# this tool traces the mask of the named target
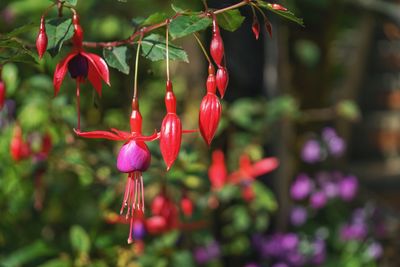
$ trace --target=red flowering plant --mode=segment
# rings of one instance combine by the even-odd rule
[[[55,70],[53,79],[54,91],[54,95],[57,96],[67,72],[69,72],[70,76],[76,81],[76,95],[78,119],[77,120],[77,129],[80,130],[80,84],[84,82],[87,78],[98,94],[101,95],[102,91],[102,81],[103,81],[110,86],[109,70],[105,60],[95,54],[87,52],[83,49],[83,30],[80,24],[78,15],[74,8],[70,8],[73,14],[72,21],[73,30],[72,43],[72,51],[58,63]],[[41,16],[39,32],[36,41],[36,46],[39,58],[42,58],[47,48],[48,42],[48,38],[46,32],[45,20],[46,10],[45,14]]]

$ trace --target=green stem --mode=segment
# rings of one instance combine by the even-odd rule
[[[142,40],[143,35],[141,35],[139,41],[138,39],[138,44],[136,54],[135,65],[134,82],[134,90],[133,97],[134,99],[137,98],[138,90],[137,82],[138,78],[138,74],[139,62],[140,51]]]
[[[193,34],[201,49],[206,58],[211,65],[211,61],[209,56],[205,48],[197,34],[198,33],[193,33]]]

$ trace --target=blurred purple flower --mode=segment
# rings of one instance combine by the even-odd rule
[[[195,261],[199,264],[203,264],[208,262],[210,259],[209,255],[208,254],[206,249],[202,247],[198,248],[197,247],[194,251],[194,257]]]
[[[261,253],[264,258],[275,257],[280,257],[283,252],[283,250],[281,244],[282,235],[280,234],[275,234],[271,236],[270,236],[263,242],[261,250]]]
[[[247,267],[259,267],[261,266],[255,263],[248,263],[244,266]]]
[[[339,193],[339,189],[337,183],[335,183],[331,181],[327,182],[322,185],[322,190],[327,197],[327,198],[331,199],[337,197]]]
[[[367,254],[370,258],[375,260],[380,258],[381,257],[383,253],[383,249],[381,244],[377,242],[374,242],[368,246],[367,250]]]
[[[354,176],[347,176],[339,182],[339,194],[341,198],[345,201],[350,201],[356,196],[358,188],[358,181],[356,177]]]
[[[335,129],[331,127],[325,127],[324,129],[323,127],[322,133],[322,137],[326,142],[330,140],[332,137],[336,137],[337,135],[337,133]]]
[[[204,247],[199,247],[195,249],[193,253],[195,259],[198,264],[204,264],[220,256],[220,249],[219,244],[215,241],[211,242],[211,243]]]
[[[145,233],[145,228],[143,223],[144,222],[136,220],[138,221],[134,221],[133,225],[132,234],[135,240],[140,240],[144,238],[146,231]]]
[[[317,239],[313,244],[313,248],[314,250],[313,254],[312,263],[316,265],[320,265],[324,263],[326,259],[326,246],[325,241],[321,239]]]
[[[293,207],[291,211],[290,218],[291,224],[295,226],[300,226],[304,224],[306,222],[308,215],[306,208],[299,206],[295,206],[297,207]]]
[[[329,151],[332,156],[337,158],[342,156],[345,152],[346,148],[346,144],[344,140],[340,137],[333,137],[327,142],[328,148]]]
[[[343,226],[340,230],[340,237],[342,241],[356,240],[361,241],[366,238],[366,237],[368,233],[368,228],[366,224],[362,223],[358,223],[354,224],[348,224]]]
[[[301,174],[299,175],[298,175],[294,182],[292,184],[290,190],[290,194],[293,200],[302,200],[306,198],[310,193],[313,188],[313,183],[310,178],[306,175],[305,174]]]
[[[286,259],[287,261],[291,266],[298,267],[304,266],[306,264],[306,260],[305,256],[300,253],[300,252],[296,250],[294,251],[288,252],[286,255]]]
[[[324,207],[325,206],[327,202],[327,198],[323,191],[317,191],[311,195],[310,202],[310,206],[315,209],[319,209]]]
[[[282,237],[281,242],[282,249],[289,251],[296,250],[298,246],[299,242],[299,237],[294,233],[287,233]]]
[[[275,264],[271,266],[273,267],[287,267],[289,266],[285,263],[281,262],[277,263],[275,263]]]
[[[311,140],[306,141],[302,148],[301,155],[302,160],[306,162],[311,164],[314,163],[321,161],[321,149],[320,145],[318,141],[314,139],[309,139]]]

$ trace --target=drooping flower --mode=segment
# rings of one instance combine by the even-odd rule
[[[46,33],[45,20],[44,16],[42,16],[40,22],[39,32],[36,41],[36,46],[39,57],[39,59],[41,59],[46,51],[47,49],[48,42],[48,38]]]
[[[189,218],[192,216],[193,212],[193,203],[191,199],[187,196],[186,191],[183,195],[182,200],[181,198],[180,204],[181,210],[184,215],[185,216]]]
[[[90,53],[84,51],[83,46],[83,31],[79,23],[78,15],[75,13],[73,16],[73,20],[74,34],[72,39],[73,47],[72,51],[62,60],[57,64],[53,79],[54,91],[55,96],[57,95],[67,72],[68,71],[71,77],[76,80],[76,91],[78,115],[78,123],[77,130],[80,131],[80,84],[84,82],[87,78],[93,86],[98,94],[101,95],[102,87],[102,80],[108,85],[110,85],[108,67],[105,61],[98,55]]]
[[[182,134],[182,125],[180,120],[176,113],[176,98],[173,92],[172,83],[168,79],[166,89],[165,102],[167,113],[163,120],[160,133],[160,148],[164,161],[167,166],[168,171],[178,156],[181,144]]]
[[[212,14],[212,19],[213,23],[212,28],[212,37],[210,45],[210,53],[214,61],[217,65],[218,67],[221,66],[221,63],[224,56],[224,44],[222,39],[217,21],[215,14]]]
[[[31,153],[30,147],[29,143],[24,140],[23,136],[22,129],[18,123],[14,127],[13,133],[10,145],[10,153],[14,161],[20,161],[29,157]]]
[[[212,163],[209,168],[208,173],[209,179],[211,183],[211,186],[213,190],[219,190],[224,186],[227,181],[228,172],[227,169],[223,152],[221,150],[217,150],[212,153]]]
[[[144,190],[142,173],[148,169],[151,159],[151,155],[145,141],[152,141],[159,138],[159,134],[155,133],[150,136],[142,136],[142,117],[139,110],[138,100],[135,97],[132,102],[132,111],[130,120],[131,132],[125,132],[114,129],[110,132],[106,131],[102,131],[82,132],[75,129],[76,135],[86,138],[105,139],[117,141],[125,141],[125,143],[120,150],[117,161],[117,167],[119,171],[128,174],[128,179],[126,184],[124,196],[120,212],[122,214],[127,207],[126,218],[130,220],[130,229],[128,239],[129,244],[133,242],[132,232],[133,234],[134,215],[135,211],[139,211],[140,215],[144,213]]]
[[[210,145],[213,139],[218,127],[221,115],[222,109],[220,102],[216,94],[216,84],[215,71],[214,67],[210,64],[209,69],[209,73],[206,84],[207,92],[205,96],[204,96],[200,105],[199,118],[199,127],[201,135],[208,145]]]

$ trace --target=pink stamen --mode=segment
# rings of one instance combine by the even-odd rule
[[[128,235],[128,241],[127,239],[128,244],[134,243],[133,242],[132,234],[133,230],[133,226],[134,218],[135,217],[131,216],[130,221],[130,227]]]
[[[141,210],[143,214],[144,212],[144,192],[143,177],[141,173],[140,172],[140,176],[141,192],[142,201],[141,205],[142,203],[141,207],[142,205]]]

